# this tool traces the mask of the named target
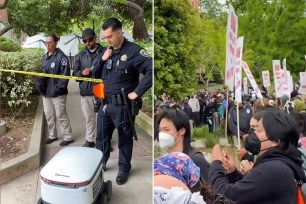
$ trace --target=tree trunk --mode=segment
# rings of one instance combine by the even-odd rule
[[[133,38],[136,40],[150,40],[146,26],[144,20],[144,16],[143,14],[144,12],[142,8],[144,4],[145,0],[134,0],[133,2],[131,1],[126,1],[125,5],[127,5],[129,13],[134,23],[133,30]]]

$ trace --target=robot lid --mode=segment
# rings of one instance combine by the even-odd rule
[[[85,185],[91,181],[102,162],[102,151],[93,148],[81,147],[66,147],[58,152],[45,166],[41,171],[40,175],[42,180],[54,183],[68,185]]]

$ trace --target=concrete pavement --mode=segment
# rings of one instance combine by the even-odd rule
[[[152,136],[148,135],[145,131],[136,125],[136,132],[137,130],[139,140],[136,142],[134,141],[133,157],[132,162],[132,168],[129,179],[126,184],[120,186],[116,184],[115,179],[118,172],[118,149],[117,145],[118,139],[116,130],[113,136],[112,145],[114,149],[107,164],[107,170],[104,175],[105,180],[111,180],[113,184],[113,189],[112,198],[109,203],[112,204],[141,204],[145,203],[148,204],[152,203]],[[41,166],[40,169],[35,170],[6,183],[1,186],[1,204],[35,204],[40,197],[40,191],[39,172],[44,165],[63,147],[58,146],[62,140],[61,136],[59,140],[49,145],[43,145]],[[70,80],[68,89],[69,93],[67,103],[67,110],[71,123],[73,134],[75,140],[76,141],[69,146],[82,146],[85,142],[85,120],[80,105],[80,99],[78,87],[78,83]],[[43,144],[47,137],[47,127],[42,140]],[[59,131],[59,136],[61,135]]]

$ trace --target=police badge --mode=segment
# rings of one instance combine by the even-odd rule
[[[122,55],[120,59],[122,60],[120,61],[126,61],[128,57],[127,56],[125,53],[124,55]]]
[[[55,63],[53,61],[51,64],[51,68],[54,68],[55,67]]]
[[[61,63],[63,66],[67,65],[67,61],[64,57],[62,60],[61,58]]]
[[[145,49],[141,49],[139,53],[141,53],[139,54],[145,57],[150,57],[150,56],[146,51]]]

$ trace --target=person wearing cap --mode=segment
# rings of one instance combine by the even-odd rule
[[[101,34],[110,47],[106,49],[101,59],[102,69],[100,69],[100,75],[105,85],[105,97],[101,106],[99,107],[97,119],[97,131],[96,148],[103,152],[103,158],[102,167],[106,171],[106,165],[110,156],[111,140],[115,127],[118,131],[118,137],[119,159],[118,163],[119,169],[115,182],[119,185],[125,184],[128,179],[131,168],[131,163],[133,147],[133,132],[127,114],[127,108],[124,103],[123,97],[127,97],[129,109],[133,104],[134,111],[131,111],[132,118],[134,121],[137,114],[137,108],[141,108],[141,97],[152,85],[152,59],[143,48],[138,45],[128,41],[123,35],[121,22],[115,18],[110,18],[105,21],[103,25]],[[140,82],[139,76],[141,72],[144,76]],[[125,96],[121,95],[124,88]]]
[[[43,106],[46,119],[48,127],[49,136],[47,140],[46,139],[46,144],[50,144],[57,140],[58,140],[56,124],[56,119],[58,119],[60,126],[63,138],[64,138],[60,145],[61,146],[66,146],[70,144],[74,141],[72,135],[72,131],[69,118],[66,109],[66,105],[68,90],[67,88],[69,80],[65,79],[49,78],[39,78],[42,79],[43,89],[38,90],[42,96],[43,100]],[[57,43],[60,38],[53,34],[46,36],[46,43],[47,53],[43,57],[43,62],[42,71],[43,73],[59,75],[70,76],[70,67],[68,59],[61,49],[57,48]]]
[[[90,78],[94,77],[96,70],[102,69],[100,61],[101,57],[105,50],[106,49],[96,42],[97,38],[96,34],[92,28],[86,28],[82,33],[82,37],[85,47],[82,51],[77,54],[73,67],[73,76],[80,77]],[[93,87],[96,83],[92,82],[84,81],[79,81],[79,86],[81,98],[81,106],[83,113],[85,117],[85,127],[86,125],[85,136],[86,141],[83,147],[91,147],[91,148],[95,146],[96,124],[96,114],[94,110],[95,103],[98,104],[99,102],[94,100],[95,98],[92,91]]]

